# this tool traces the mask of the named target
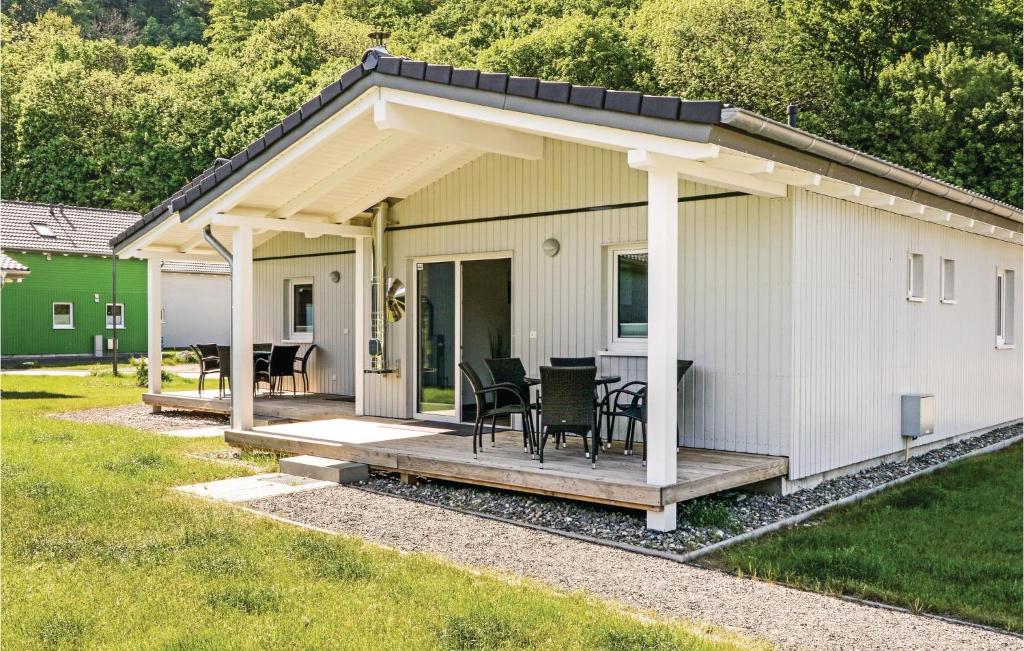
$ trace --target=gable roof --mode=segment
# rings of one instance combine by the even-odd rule
[[[372,86],[397,88],[516,111],[686,139],[713,141],[763,157],[766,143],[795,151],[794,157],[823,175],[848,176],[852,173],[876,177],[886,190],[915,201],[932,199],[938,207],[1021,231],[1022,211],[1017,207],[967,190],[764,117],[717,101],[697,101],[553,81],[428,63],[391,55],[381,46],[366,51],[361,62],[231,158],[217,161],[110,241],[114,249],[153,224],[178,212],[183,222],[206,202],[199,201],[216,189],[232,185],[297,140]]]
[[[31,269],[25,265],[10,257],[1,251],[0,252],[0,271],[16,271],[27,272]]]
[[[111,238],[139,220],[139,213],[94,208],[4,200],[0,202],[0,248],[9,251],[36,251],[98,255],[110,255],[112,251],[109,243]]]

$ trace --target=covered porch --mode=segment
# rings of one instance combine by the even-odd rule
[[[677,373],[681,333],[680,205],[740,197],[785,197],[786,183],[761,176],[775,168],[711,143],[517,112],[388,88],[370,89],[273,145],[208,172],[167,203],[167,217],[134,233],[118,255],[149,258],[149,405],[191,408],[228,407],[232,418],[228,443],[365,462],[380,469],[645,509],[651,529],[674,530],[678,501],[785,475],[786,457],[679,446],[681,403]],[[595,470],[579,451],[552,452],[543,470],[513,443],[518,434],[505,433],[475,461],[462,423],[423,421],[427,410],[440,421],[457,420],[466,400],[455,363],[463,360],[463,330],[470,263],[493,259],[508,260],[498,296],[509,298],[507,347],[495,357],[521,357],[532,372],[559,354],[599,356],[598,366],[613,366],[623,381],[646,381],[647,461],[615,449],[605,453]],[[302,423],[265,427],[255,423],[273,401],[252,397],[252,349],[259,316],[255,265],[323,259],[343,255],[352,265],[328,281],[310,280],[314,301],[328,302],[354,325],[326,333],[323,319],[305,341],[348,362],[344,372],[354,379],[351,413],[333,414],[320,401],[296,407],[285,398],[275,409]],[[159,268],[163,259],[230,261],[231,271],[231,373],[235,399],[218,403],[161,392]],[[421,289],[432,264],[450,265],[452,307],[435,300],[437,314],[451,307],[453,331],[435,329],[432,347],[445,338],[447,382],[440,397],[424,398],[422,371],[442,357],[425,362],[420,293],[403,323],[388,323],[383,293],[396,276]],[[494,194],[521,194],[528,181],[543,187],[565,170],[584,170],[566,156],[600,156],[603,164],[586,167],[599,182],[578,196],[539,190],[532,193],[537,203],[499,205],[477,220],[425,217],[426,192],[440,204],[477,191],[482,183],[450,179],[471,164],[520,170],[519,174],[490,174]],[[645,261],[645,337],[616,351],[603,351],[601,305],[604,261],[636,254]],[[548,265],[548,219],[564,222],[599,214],[608,234],[597,237],[596,220],[560,237],[564,252]],[[263,256],[254,252],[281,235],[300,242],[329,239],[337,245]],[[555,319],[558,312],[581,314],[575,331]],[[438,226],[448,227],[450,236],[419,235]],[[779,444],[761,443],[757,451],[781,452]],[[287,282],[305,281],[306,273],[295,272]],[[340,277],[352,291],[333,290]],[[364,418],[390,416],[388,424]]]

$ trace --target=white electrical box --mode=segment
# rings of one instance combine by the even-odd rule
[[[901,432],[902,436],[913,439],[933,434],[935,430],[934,419],[934,394],[907,394],[902,396],[902,419]]]

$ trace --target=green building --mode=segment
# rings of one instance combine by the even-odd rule
[[[110,355],[110,342],[116,324],[119,352],[142,353],[147,346],[146,300],[146,262],[142,260],[117,260],[116,305],[113,296],[110,239],[139,219],[138,213],[2,200],[0,204],[0,251],[31,271],[14,282],[5,282],[0,293],[0,353],[4,358],[40,356],[90,356],[94,354],[95,336],[101,335],[103,355]]]

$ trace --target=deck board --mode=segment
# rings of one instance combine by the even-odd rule
[[[666,488],[647,484],[638,444],[635,456],[624,456],[621,442],[599,454],[596,470],[584,456],[579,437],[570,437],[567,449],[555,450],[550,438],[546,447],[544,468],[522,451],[522,433],[499,429],[496,435],[497,445],[491,448],[489,431],[477,460],[473,456],[469,425],[353,416],[353,402],[302,394],[270,397],[258,396],[253,407],[259,421],[299,421],[255,427],[247,431],[226,431],[224,440],[233,445],[365,463],[380,470],[639,509],[658,509],[668,504],[785,475],[788,468],[788,458],[708,449],[682,448],[677,458],[677,481]],[[151,405],[227,413],[231,402],[208,391],[201,399],[194,391],[144,395],[144,401]]]

